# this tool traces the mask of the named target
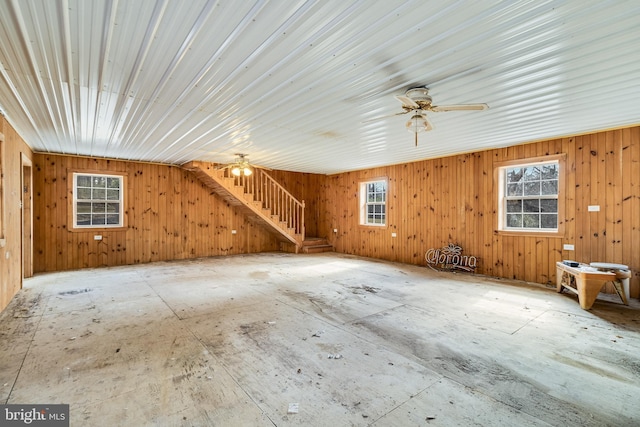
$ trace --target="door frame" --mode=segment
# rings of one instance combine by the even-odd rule
[[[24,153],[21,153],[21,184],[20,188],[21,194],[21,215],[22,219],[21,224],[21,244],[22,248],[21,253],[22,258],[21,263],[21,289],[22,287],[22,278],[33,277],[33,209],[32,205],[33,195],[33,185],[32,162]]]

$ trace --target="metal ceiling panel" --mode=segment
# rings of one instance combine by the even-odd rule
[[[181,164],[191,160],[229,162],[237,152],[247,153],[252,162],[277,169],[328,174],[407,162],[640,123],[640,2],[632,1],[549,0],[545,1],[413,1],[327,0],[323,1],[143,0],[0,0],[0,106],[10,122],[35,151]],[[428,86],[435,105],[485,102],[491,107],[484,111],[428,112],[434,130],[420,134],[418,147],[404,125],[410,115],[394,115],[403,111],[394,96],[419,86]]]

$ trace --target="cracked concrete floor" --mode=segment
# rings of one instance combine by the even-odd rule
[[[44,274],[31,278],[0,317],[0,400],[4,403],[69,403],[72,426],[476,426],[640,426],[640,304],[634,298],[629,308],[604,295],[590,311],[581,310],[574,295],[558,293],[543,286],[463,274],[436,272],[426,268],[331,253],[312,255],[269,253]]]

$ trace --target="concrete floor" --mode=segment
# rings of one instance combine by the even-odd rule
[[[25,282],[25,287],[0,316],[0,403],[69,403],[72,426],[419,426],[640,426],[640,304],[634,298],[629,308],[612,299],[599,299],[590,311],[581,310],[574,294],[557,294],[553,288],[470,275],[436,272],[430,269],[330,253],[311,255],[267,253],[37,275]]]

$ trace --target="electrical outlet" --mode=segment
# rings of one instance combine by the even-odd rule
[[[336,229],[335,227],[333,230],[334,233],[337,233],[338,231],[337,227]]]
[[[598,205],[589,205],[588,207],[588,211],[591,212],[599,212],[600,210],[600,206]]]
[[[391,235],[392,239],[393,238],[397,237],[397,233],[396,232],[392,232]]]
[[[563,250],[572,251],[574,250],[574,245],[570,244],[564,244],[563,246]]]
[[[233,235],[237,234],[237,230],[233,229],[231,231],[232,236]]]
[[[94,240],[99,241],[101,241],[103,239],[102,235],[94,235]]]

